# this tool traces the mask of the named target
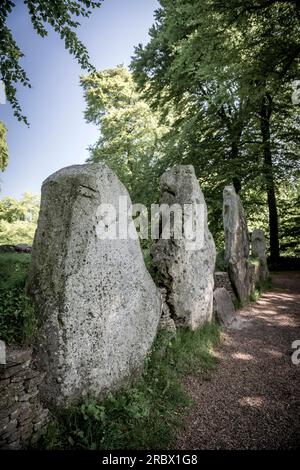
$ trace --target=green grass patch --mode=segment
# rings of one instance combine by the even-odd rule
[[[30,266],[31,260],[31,254],[27,253],[9,253],[0,253],[0,288],[7,290],[11,288],[21,288],[25,286],[25,284]]]
[[[212,370],[216,367],[217,360],[212,354],[212,348],[218,343],[220,334],[219,326],[215,323],[211,323],[194,332],[187,330],[179,330],[175,338],[171,339],[167,332],[161,330],[145,363],[144,371],[140,379],[133,385],[129,386],[114,394],[110,394],[102,403],[90,398],[64,412],[56,413],[43,438],[38,444],[38,448],[55,449],[162,449],[171,448],[175,441],[176,433],[182,424],[187,407],[192,403],[182,384],[183,377],[188,374],[198,375],[204,379],[208,379]]]
[[[28,343],[32,337],[36,328],[36,319],[33,308],[28,299],[25,293],[25,285],[31,261],[31,255],[18,253],[0,253],[0,339],[4,340],[7,344],[21,344]]]
[[[255,289],[251,292],[250,297],[250,301],[252,302],[256,302],[261,296],[264,291],[269,290],[272,288],[272,280],[270,276],[269,278],[262,282],[257,284],[255,287]]]

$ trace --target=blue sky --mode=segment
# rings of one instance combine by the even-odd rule
[[[9,195],[18,198],[26,191],[38,194],[43,180],[56,170],[68,165],[83,163],[88,156],[87,147],[96,141],[99,131],[91,124],[85,124],[83,114],[85,107],[78,76],[83,73],[76,61],[64,48],[64,44],[54,32],[50,31],[48,36],[42,40],[34,31],[22,0],[16,0],[17,6],[9,17],[9,24],[13,31],[17,42],[25,56],[21,61],[31,81],[32,89],[18,88],[18,97],[23,109],[30,122],[30,129],[15,119],[9,104],[0,105],[0,120],[3,120],[8,130],[9,164],[5,172],[0,173],[0,198]],[[87,47],[93,64],[100,70],[120,64],[129,65],[135,44],[148,42],[148,31],[153,22],[153,14],[158,5],[157,0],[105,0],[100,9],[94,11],[89,19],[81,20],[81,26],[78,30],[78,35]]]

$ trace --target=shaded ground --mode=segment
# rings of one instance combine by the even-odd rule
[[[264,293],[257,303],[243,309],[239,313],[248,323],[244,329],[224,332],[222,344],[215,353],[220,362],[210,381],[204,382],[194,377],[187,377],[185,384],[195,402],[186,421],[185,427],[179,434],[176,449],[259,449],[290,448],[300,447],[300,365],[294,365],[291,360],[291,355],[294,351],[291,346],[293,341],[300,338],[300,271],[272,274],[273,284],[272,291]]]

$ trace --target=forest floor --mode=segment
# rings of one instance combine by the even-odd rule
[[[271,290],[263,293],[259,300],[237,312],[245,321],[242,330],[223,330],[222,341],[215,353],[220,363],[208,382],[191,375],[185,378],[184,384],[194,402],[185,421],[185,424],[178,436],[176,449],[283,449],[300,447],[300,365],[293,364],[292,359],[293,352],[292,345],[293,341],[300,340],[300,272],[272,273],[273,286]]]

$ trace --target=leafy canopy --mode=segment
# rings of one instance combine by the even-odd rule
[[[299,112],[291,102],[292,87],[290,82],[299,75],[300,40],[299,33],[300,20],[299,2],[286,0],[250,0],[246,2],[239,0],[160,0],[160,7],[156,12],[155,23],[150,30],[150,40],[146,46],[139,45],[135,50],[132,65],[134,76],[141,91],[154,108],[163,108],[167,116],[170,108],[177,114],[167,139],[166,154],[167,164],[192,163],[195,167],[213,216],[214,236],[221,231],[221,188],[232,181],[247,201],[249,197],[254,205],[258,193],[269,196],[260,198],[268,205],[269,229],[273,241],[278,235],[276,224],[276,192],[286,184],[292,185],[299,172]],[[267,121],[261,112],[267,106]]]
[[[91,74],[81,78],[81,84],[84,90],[84,94],[87,106],[85,113],[86,121],[96,124],[99,128],[99,139],[90,149],[90,161],[96,162],[103,161],[109,165],[117,174],[121,181],[125,184],[131,195],[134,202],[151,203],[155,197],[157,186],[157,177],[156,166],[162,155],[161,148],[161,139],[167,128],[159,122],[159,114],[153,111],[137,90],[135,83],[130,72],[123,65],[118,67]]]
[[[48,35],[47,27],[51,26],[64,42],[66,49],[75,57],[83,69],[93,70],[86,47],[78,38],[76,34],[76,29],[80,24],[77,17],[89,17],[93,8],[100,7],[102,0],[93,1],[91,0],[57,0],[53,1],[45,0],[23,0],[26,6],[34,29],[42,38]],[[28,77],[20,62],[24,55],[14,39],[12,31],[7,25],[7,20],[9,15],[16,6],[16,2],[11,0],[1,0],[0,7],[0,77],[5,83],[7,99],[11,104],[17,119],[28,124],[26,117],[22,113],[21,108],[16,95],[16,84],[19,83],[27,87],[31,87],[30,82]]]
[[[25,193],[21,199],[17,200],[11,197],[6,197],[0,200],[0,244],[14,244],[25,243],[32,244],[37,222],[39,210],[40,198],[29,193]]]

